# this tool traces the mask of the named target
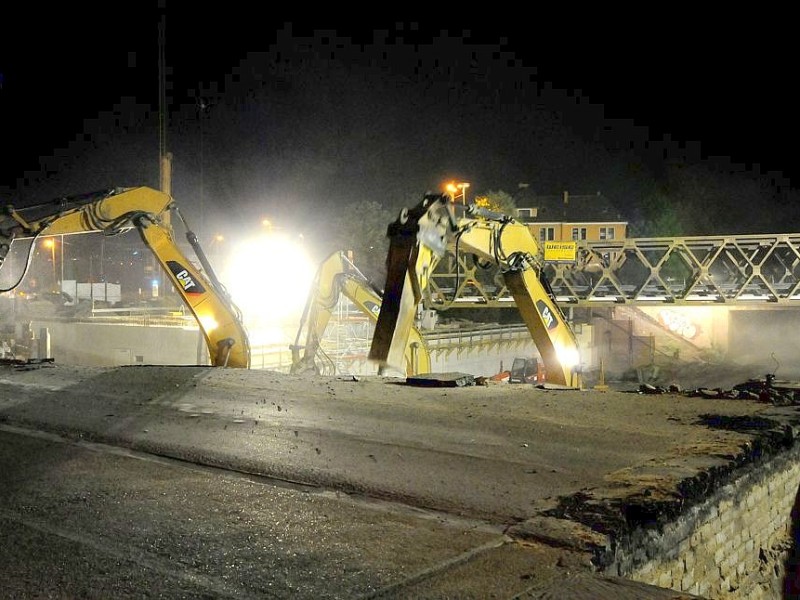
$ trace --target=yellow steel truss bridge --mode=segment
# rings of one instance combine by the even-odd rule
[[[555,298],[562,305],[582,307],[622,304],[643,305],[657,303],[688,305],[715,303],[738,306],[770,303],[787,306],[800,303],[800,233],[794,234],[729,235],[665,238],[631,238],[623,240],[598,242],[578,241],[576,259],[569,262],[545,262],[543,256],[539,256],[540,270],[547,280]],[[502,275],[495,268],[486,268],[472,256],[447,254],[439,261],[431,278],[424,306],[441,310],[460,308],[474,308],[478,305],[492,307],[515,307],[514,300],[504,285]]]

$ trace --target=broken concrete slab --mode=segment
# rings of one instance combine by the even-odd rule
[[[448,372],[444,373],[433,373],[421,374],[407,378],[406,383],[410,385],[429,387],[462,387],[475,385],[475,377],[469,374],[457,372]]]

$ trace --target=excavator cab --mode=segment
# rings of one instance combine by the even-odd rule
[[[534,384],[544,382],[544,376],[543,365],[535,358],[516,357],[513,361],[511,369],[509,374],[508,383],[529,383]]]

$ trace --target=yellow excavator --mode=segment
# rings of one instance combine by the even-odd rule
[[[198,323],[208,347],[211,365],[236,368],[250,368],[250,343],[240,312],[216,276],[199,244],[196,236],[189,228],[170,195],[147,187],[113,189],[62,198],[49,203],[17,209],[7,205],[0,215],[0,269],[13,243],[17,239],[31,239],[26,267],[16,282],[3,291],[8,291],[18,286],[24,278],[38,237],[98,232],[109,236],[136,228],[145,244],[151,250]],[[202,270],[194,266],[176,245],[171,220],[171,214],[176,215],[186,228],[186,237],[202,266]]]
[[[538,244],[527,226],[502,213],[496,213],[474,205],[454,205],[448,195],[426,194],[418,205],[402,210],[397,220],[389,225],[387,232],[390,242],[387,264],[387,279],[382,304],[368,358],[382,366],[397,367],[402,361],[419,304],[423,299],[432,273],[446,252],[474,254],[481,263],[497,265],[542,358],[549,384],[579,388],[581,384],[579,347],[573,331],[557,304],[542,269],[543,257]]]
[[[292,353],[292,365],[289,371],[293,374],[315,373],[320,374],[336,374],[333,362],[321,349],[321,341],[340,296],[344,295],[375,323],[378,319],[383,299],[381,291],[357,268],[344,252],[338,251],[328,256],[318,267],[301,320],[295,343],[290,346]],[[408,340],[403,350],[403,368],[409,376],[429,372],[431,367],[429,351],[420,331],[412,324],[408,333]],[[305,344],[300,343],[305,336]]]

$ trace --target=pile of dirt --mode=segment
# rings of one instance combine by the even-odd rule
[[[606,381],[613,389],[620,391],[635,391],[643,384],[664,388],[673,388],[681,390],[710,389],[731,390],[737,385],[752,379],[764,378],[768,374],[772,374],[783,380],[800,380],[800,365],[780,365],[773,361],[756,364],[752,363],[745,364],[734,361],[716,362],[676,362],[664,365],[651,365],[629,370],[621,374],[607,376]]]

